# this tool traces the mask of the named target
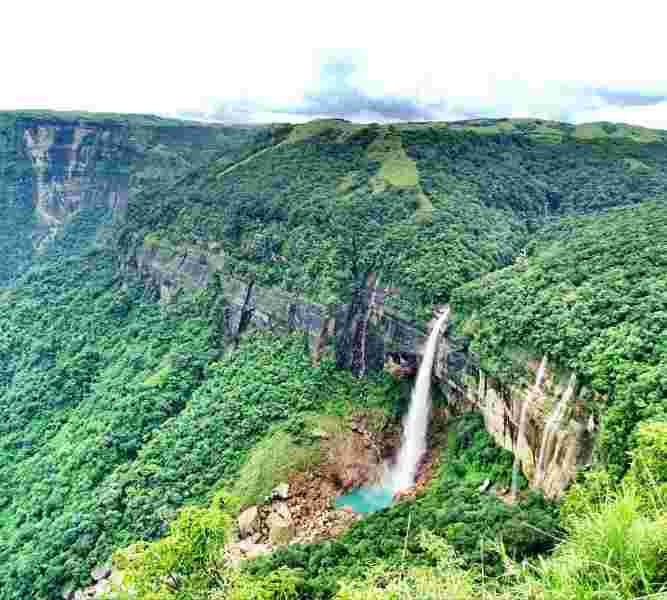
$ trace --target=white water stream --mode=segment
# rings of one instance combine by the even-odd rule
[[[519,471],[521,464],[520,455],[518,447],[520,440],[525,439],[525,431],[527,424],[527,417],[528,409],[533,398],[539,395],[544,379],[547,360],[547,356],[544,355],[537,372],[535,383],[531,392],[527,394],[522,407],[517,435],[514,449],[515,455],[512,474],[511,491],[511,497],[516,499],[518,491],[518,481]]]
[[[404,420],[400,450],[395,464],[386,471],[383,481],[383,487],[389,488],[394,493],[407,489],[414,485],[419,462],[426,450],[426,439],[429,421],[431,404],[431,375],[440,332],[443,326],[447,322],[449,314],[448,307],[438,319],[428,339],[412,393],[411,401],[408,413]]]
[[[567,389],[565,391],[547,420],[542,437],[542,442],[537,463],[535,482],[538,485],[544,481],[547,471],[548,462],[554,457],[557,456],[557,452],[560,448],[560,431],[575,392],[577,380],[575,372],[570,377]]]

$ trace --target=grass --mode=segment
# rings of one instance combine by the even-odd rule
[[[335,600],[378,600],[389,598],[404,600],[476,599],[481,600],[592,600],[601,599],[628,600],[642,598],[667,599],[667,513],[664,504],[654,503],[652,509],[647,509],[647,495],[657,498],[652,492],[629,484],[602,499],[589,495],[567,519],[567,536],[552,555],[531,563],[517,564],[505,556],[505,574],[498,578],[485,577],[483,564],[480,568],[467,568],[450,545],[443,539],[427,532],[420,534],[419,542],[433,561],[433,566],[392,568],[388,565],[378,564],[370,568],[365,579],[343,581]],[[488,549],[503,552],[502,546]]]
[[[576,126],[549,120],[528,118],[515,118],[485,119],[481,118],[452,122],[428,123],[428,127],[447,127],[455,130],[466,131],[483,135],[516,134],[523,134],[536,140],[551,143],[560,143],[571,135],[578,140],[623,139],[643,143],[647,143],[664,141],[665,136],[664,132],[637,126],[618,123],[600,122],[581,124]],[[399,129],[411,129],[426,125],[422,123],[408,123],[399,125]]]
[[[381,166],[373,182],[374,190],[381,191],[388,185],[401,189],[414,188],[417,192],[417,213],[430,213],[433,207],[431,202],[422,189],[416,164],[406,153],[401,141],[400,135],[394,133],[390,130],[377,138],[368,148],[368,159],[380,162]]]
[[[287,143],[296,143],[306,141],[329,130],[336,130],[341,137],[351,134],[365,126],[359,125],[340,119],[330,118],[328,119],[318,119],[299,125],[295,126],[286,140]]]
[[[272,489],[281,483],[287,482],[290,473],[302,471],[309,467],[316,465],[321,459],[320,448],[316,445],[298,445],[290,434],[283,431],[277,431],[260,441],[251,451],[248,459],[240,471],[233,493],[238,496],[243,506],[260,503],[271,494]]]
[[[667,597],[667,512],[661,501],[651,509],[646,510],[646,495],[653,492],[640,491],[636,486],[626,485],[616,494],[609,494],[600,505],[593,501],[585,502],[576,513],[570,514],[566,522],[567,538],[550,558],[541,560],[526,576],[525,582],[533,588],[540,588],[544,598],[575,598],[585,600],[599,598]]]

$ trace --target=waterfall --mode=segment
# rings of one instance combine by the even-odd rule
[[[544,481],[546,474],[546,464],[549,459],[548,456],[556,444],[556,450],[559,450],[559,439],[554,445],[554,439],[557,435],[560,429],[576,387],[576,374],[572,373],[567,388],[546,422],[542,437],[542,441],[538,459],[536,473],[534,481],[536,485],[540,485]]]
[[[438,319],[428,339],[412,393],[411,401],[408,413],[404,421],[400,448],[396,463],[385,474],[383,486],[389,488],[395,493],[408,488],[414,485],[419,462],[426,449],[426,438],[429,420],[431,402],[430,393],[432,369],[440,331],[450,315],[448,307]]]
[[[519,424],[514,451],[515,455],[512,472],[511,493],[511,497],[516,499],[518,491],[518,480],[519,470],[521,463],[519,456],[518,448],[519,440],[525,438],[525,431],[527,420],[527,414],[533,392],[537,396],[543,383],[548,356],[544,355],[537,372],[535,381],[532,392],[528,394],[524,401],[521,412]]]
[[[371,282],[371,288],[368,299],[368,306],[362,322],[362,329],[360,339],[360,354],[361,352],[359,377],[361,378],[365,376],[367,371],[368,363],[367,355],[368,351],[368,325],[374,311],[379,282],[379,277]]]

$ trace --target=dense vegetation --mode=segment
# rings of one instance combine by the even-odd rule
[[[131,207],[121,246],[140,245],[148,234],[152,242],[174,247],[193,243],[225,254],[226,268],[237,276],[270,285],[278,285],[324,303],[345,300],[366,273],[377,272],[384,287],[401,289],[400,297],[390,300],[408,314],[426,315],[434,303],[446,302],[455,288],[512,261],[542,222],[563,214],[588,212],[637,203],[667,189],[665,143],[639,143],[632,138],[606,136],[583,139],[575,129],[559,131],[559,140],[545,139],[525,127],[488,133],[482,128],[403,126],[358,126],[336,121],[323,121],[296,127],[284,141],[230,168],[212,163],[170,188],[157,190]]]
[[[96,250],[79,259],[62,259],[35,271],[15,290],[5,293],[0,316],[3,332],[0,345],[1,366],[0,525],[4,542],[0,554],[0,582],[6,598],[45,597],[56,594],[65,580],[84,585],[91,565],[106,559],[114,547],[135,539],[159,536],[177,507],[194,500],[202,501],[214,486],[237,473],[247,451],[271,425],[299,413],[319,408],[335,397],[340,402],[366,396],[366,384],[357,383],[344,373],[336,373],[329,362],[314,370],[301,339],[258,336],[245,342],[237,352],[224,354],[224,340],[218,330],[225,308],[214,303],[207,291],[163,314],[157,305],[144,303],[140,287],[121,289],[114,285],[111,256]]]
[[[496,580],[507,584],[503,593],[524,597],[591,597],[603,592],[621,598],[658,593],[665,578],[664,504],[659,487],[664,481],[667,378],[667,206],[667,136],[658,132],[609,124],[576,127],[540,121],[484,121],[446,125],[364,126],[326,120],[295,127],[206,127],[141,116],[29,113],[0,113],[0,373],[0,599],[50,599],[87,583],[91,566],[106,561],[114,550],[138,542],[125,559],[144,598],[290,598],[380,598],[429,586],[434,597],[460,583],[461,597],[494,597]],[[452,302],[461,332],[469,336],[485,370],[503,380],[515,376],[514,353],[550,356],[550,363],[571,371],[608,402],[591,408],[603,419],[596,460],[609,471],[574,491],[563,513],[533,493],[520,505],[509,506],[478,488],[485,479],[509,483],[513,457],[493,446],[479,419],[471,415],[452,425],[437,477],[424,495],[367,518],[332,542],[285,548],[238,571],[219,564],[220,551],[232,533],[239,502],[218,490],[234,491],[247,503],[265,495],[280,475],[316,460],[303,432],[321,416],[373,405],[393,417],[405,407],[398,386],[377,373],[361,381],[335,368],[328,354],[314,367],[301,334],[278,337],[265,332],[228,340],[230,312],[222,292],[229,276],[279,287],[328,305],[348,300],[369,273],[377,273],[382,287],[401,290],[387,302],[409,316],[430,317],[433,304]],[[123,221],[101,197],[72,212],[48,244],[36,250],[41,228],[32,200],[39,175],[61,187],[65,174],[62,151],[38,174],[21,142],[27,128],[37,123],[63,126],[57,146],[70,144],[74,125],[84,124],[118,137],[108,148],[92,137],[91,182],[125,177],[130,204]],[[172,304],[159,305],[126,265],[132,247],[149,245],[169,251],[190,246],[225,260],[207,288],[182,294]],[[155,589],[177,568],[183,582],[180,591]],[[631,529],[633,557],[616,543]],[[516,562],[548,555],[557,544],[554,556],[522,566]],[[576,570],[581,561],[595,561],[601,569]],[[618,538],[600,534],[613,526]],[[625,489],[613,490],[625,473]],[[619,566],[629,577],[614,578]],[[397,575],[389,583],[379,572]]]
[[[474,348],[480,353],[485,370],[510,376],[512,351],[519,348],[536,356],[549,355],[562,366],[578,373],[581,381],[607,397],[608,405],[597,409],[604,414],[600,446],[606,463],[617,474],[622,474],[627,466],[631,436],[639,421],[667,417],[667,205],[661,200],[630,209],[617,210],[593,217],[569,218],[548,227],[528,246],[526,256],[510,267],[456,290],[454,306],[468,316],[467,331],[474,333]]]
[[[223,549],[233,536],[233,517],[238,511],[238,500],[223,493],[217,494],[210,508],[190,508],[181,512],[170,528],[169,535],[159,541],[134,545],[114,555],[116,563],[125,570],[140,598],[155,600],[213,598],[240,600],[309,599],[334,597],[339,600],[474,598],[493,600],[517,598],[571,599],[663,597],[666,592],[667,509],[665,424],[642,427],[630,472],[620,486],[603,471],[591,473],[570,491],[561,509],[559,522],[535,497],[520,508],[507,508],[497,499],[460,496],[456,487],[459,476],[471,465],[476,476],[492,464],[478,458],[485,446],[487,461],[495,453],[473,419],[465,419],[457,426],[457,441],[449,449],[460,451],[453,465],[442,465],[455,495],[443,497],[442,471],[437,486],[414,503],[406,503],[367,518],[339,540],[307,547],[290,547],[266,559],[254,560],[239,570],[220,560]],[[447,522],[448,515],[454,521],[442,529],[419,519],[427,515],[421,503],[431,501],[430,513]],[[551,556],[526,561],[525,555],[556,546]],[[501,531],[506,537],[486,538]]]

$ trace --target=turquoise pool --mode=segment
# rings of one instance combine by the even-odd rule
[[[391,490],[381,487],[362,487],[354,490],[348,494],[340,496],[336,499],[336,508],[350,507],[356,513],[373,513],[388,507],[392,504],[393,498],[393,494]]]

